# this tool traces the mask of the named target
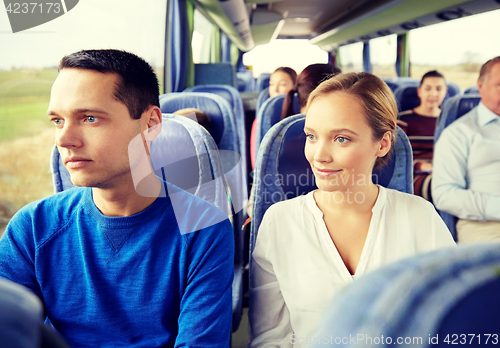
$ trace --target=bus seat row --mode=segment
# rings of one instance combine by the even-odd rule
[[[250,236],[250,254],[254,247],[259,227],[265,212],[272,204],[304,194],[316,188],[313,174],[304,154],[304,147],[306,139],[304,131],[305,116],[300,114],[285,118],[274,125],[264,136],[258,152],[254,177],[254,190],[253,213]],[[413,194],[413,159],[411,147],[408,138],[398,126],[396,142],[388,165],[382,170],[374,171],[374,182],[386,187]]]
[[[320,328],[314,336],[321,337],[331,337],[338,347],[392,347],[396,344],[409,347],[448,347],[454,344],[463,344],[471,346],[494,345],[498,344],[498,336],[500,301],[498,294],[500,290],[500,278],[497,273],[500,266],[500,250],[496,244],[475,244],[443,249],[415,256],[387,265],[364,276],[347,287],[326,310]],[[323,347],[322,342],[315,342],[311,347],[318,348]],[[354,343],[349,337],[355,337]]]

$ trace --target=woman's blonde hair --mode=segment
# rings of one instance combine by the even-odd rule
[[[397,113],[397,105],[392,92],[388,86],[378,77],[370,73],[364,72],[358,73],[354,73],[339,74],[321,83],[309,96],[306,108],[306,113],[310,106],[316,98],[328,95],[335,92],[342,92],[355,97],[360,101],[365,111],[366,119],[373,132],[373,136],[374,140],[380,140],[387,131],[391,131],[391,148],[385,156],[377,159],[374,168],[380,168],[388,163],[395,142]]]

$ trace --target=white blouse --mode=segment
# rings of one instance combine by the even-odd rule
[[[268,209],[260,226],[255,248],[252,255],[253,259],[251,274],[249,320],[250,347],[291,347],[293,342],[295,347],[313,336],[322,316],[324,308],[329,304],[335,294],[354,279],[393,261],[435,249],[455,245],[452,236],[432,205],[421,197],[403,193],[379,186],[379,193],[374,206],[367,236],[354,277],[350,274],[332,240],[323,219],[323,214],[316,204],[312,193],[275,204]]]

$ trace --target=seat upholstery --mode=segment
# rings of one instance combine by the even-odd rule
[[[254,87],[255,79],[254,80],[252,71],[245,71],[243,72],[237,72],[236,74],[238,82],[238,91],[243,92],[252,92],[254,91]]]
[[[233,87],[237,87],[237,81],[235,67],[231,63],[225,62],[218,62],[220,63],[195,64],[195,85],[218,84],[222,84],[229,85]]]
[[[185,92],[190,92],[213,93],[218,95],[228,101],[231,106],[238,133],[238,137],[240,149],[240,153],[242,157],[242,163],[245,173],[247,172],[247,145],[245,125],[245,113],[242,99],[238,91],[233,87],[226,85],[198,85],[186,89]]]
[[[271,74],[269,73],[261,73],[261,75],[257,78],[256,85],[256,91],[260,92],[261,91],[266,88],[269,87],[269,82]]]
[[[464,94],[477,94],[479,93],[477,85],[475,85],[470,87],[465,90],[464,89]]]
[[[263,138],[267,132],[270,128],[281,120],[283,105],[286,95],[279,95],[272,98],[267,99],[262,106],[258,111],[256,115],[257,125],[255,134],[250,136],[255,136],[255,141],[257,152]],[[294,94],[293,107],[294,111],[296,114],[300,113],[300,107],[298,103],[298,97],[297,93]]]
[[[259,93],[256,106],[256,115],[262,106],[266,100],[270,98],[269,91],[269,87],[266,87]]]
[[[466,94],[462,95],[458,95],[447,100],[443,105],[442,113],[438,119],[434,138],[434,142],[437,142],[444,129],[454,121],[468,112],[478,105],[481,99],[480,95],[470,94]],[[457,240],[456,224],[458,220],[457,217],[446,212],[438,210],[441,217],[449,229],[455,240]]]
[[[250,241],[250,254],[253,249],[259,227],[265,212],[272,204],[304,194],[316,188],[314,176],[304,155],[305,135],[304,130],[305,116],[300,114],[286,118],[275,125],[265,135],[258,153],[254,178],[254,193],[253,212]],[[381,170],[374,171],[373,176],[374,183],[404,192],[413,193],[413,160],[410,143],[405,133],[398,126],[396,142],[388,165]]]
[[[448,347],[454,339],[471,346],[485,344],[488,337],[491,345],[492,333],[497,333],[500,325],[500,299],[498,295],[500,288],[500,279],[497,274],[500,267],[500,250],[497,244],[480,244],[447,248],[411,257],[385,266],[355,281],[336,297],[326,310],[319,331],[314,335],[320,337],[324,334],[338,338],[336,342],[340,347],[371,347],[369,337],[373,339],[385,337],[385,342],[375,345],[382,347],[393,347],[398,337],[409,339],[404,346],[413,347]],[[340,342],[342,337],[357,337],[361,335],[359,340]],[[324,347],[317,343],[312,347]]]

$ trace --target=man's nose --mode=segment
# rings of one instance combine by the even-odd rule
[[[58,128],[56,131],[56,135],[55,142],[58,147],[66,148],[75,147],[79,147],[82,145],[82,141],[80,131],[78,126],[69,122],[65,122],[62,128]]]

